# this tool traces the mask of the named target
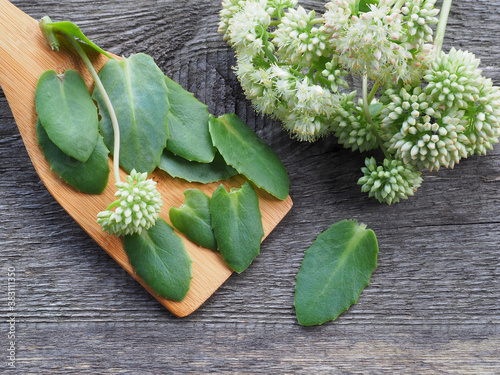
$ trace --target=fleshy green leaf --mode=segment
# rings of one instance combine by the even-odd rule
[[[239,173],[236,170],[227,164],[218,152],[211,163],[201,163],[187,160],[173,154],[169,150],[164,150],[158,167],[166,172],[173,177],[178,177],[190,182],[210,183],[227,179]]]
[[[264,235],[262,223],[262,219],[257,195],[254,189],[250,183],[246,182],[240,189],[233,189],[228,193],[222,184],[220,185],[213,194],[211,199],[210,210],[212,221],[212,226],[219,250],[223,258],[230,267],[235,271],[239,273],[243,272],[260,252],[260,244]]]
[[[369,5],[376,5],[378,4],[377,0],[360,0],[358,5],[359,9],[358,7],[359,12],[364,13],[371,11]]]
[[[169,91],[169,98],[170,108],[168,121],[169,133],[169,138],[167,144],[167,149],[173,153],[187,160],[208,163],[213,160],[215,152],[208,129],[208,123],[209,115],[207,106],[196,99],[193,94],[185,90],[178,84],[165,75],[165,81]]]
[[[303,326],[317,325],[336,318],[342,312],[357,301],[361,292],[369,283],[370,277],[377,263],[378,246],[376,236],[372,230],[367,230],[363,224],[358,225],[356,221],[350,221],[344,220],[333,225],[319,236],[310,248],[306,250],[303,262],[297,277],[295,296],[295,306],[298,322]]]
[[[246,177],[257,186],[265,190],[279,199],[283,200],[287,198],[289,190],[289,181],[286,169],[270,146],[263,141],[242,121],[234,114],[226,114],[216,119],[212,115],[209,121],[209,128],[213,143],[219,151],[226,162]]]
[[[108,160],[108,151],[101,137],[99,135],[97,144],[93,152],[86,162],[83,163],[63,153],[49,138],[44,128],[38,119],[37,128],[38,141],[52,169],[66,182],[78,190],[85,193],[92,194],[99,194],[103,192],[107,185],[110,171]]]
[[[170,220],[175,228],[186,235],[191,240],[197,244],[204,247],[215,250],[217,249],[217,244],[211,226],[210,203],[210,198],[201,191],[197,189],[189,189],[184,191],[185,199],[185,203],[179,208],[172,207],[169,212]]]
[[[150,56],[143,54],[137,54],[121,60],[109,60],[99,73],[101,79],[115,110],[120,128],[120,165],[129,173],[134,169],[140,172],[151,173],[159,163],[164,148],[168,137],[168,130],[167,119],[169,106],[167,97],[168,93],[163,74]],[[100,127],[106,145],[110,151],[114,152],[114,136],[110,117],[99,90],[94,90],[93,97],[98,103],[101,116]]]
[[[123,236],[123,240],[124,248],[135,271],[157,294],[171,300],[178,301],[182,301],[189,291],[192,277],[192,261],[181,238],[175,234],[173,228],[160,218],[154,226],[140,234],[128,235]]]
[[[98,118],[97,109],[82,78],[76,71],[66,70],[64,74],[58,75],[54,70],[48,70],[41,75],[38,81],[35,94],[36,111],[51,141],[64,153],[82,162],[87,161],[96,147],[98,136]]]

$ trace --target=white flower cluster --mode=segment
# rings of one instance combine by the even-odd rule
[[[237,65],[234,69],[247,97],[258,111],[280,120],[286,130],[299,140],[313,141],[332,132],[344,147],[362,152],[381,148],[386,157],[382,165],[377,166],[374,158],[367,161],[362,180],[363,190],[389,204],[411,195],[421,182],[419,169],[438,170],[442,167],[453,168],[461,159],[474,154],[485,154],[500,138],[500,89],[482,75],[477,58],[471,53],[453,49],[448,53],[441,52],[443,28],[438,26],[440,36],[433,42],[433,28],[438,22],[435,0],[330,0],[323,15],[317,18],[316,13],[297,5],[297,0],[223,0],[219,30],[236,52]],[[356,98],[356,91],[348,93],[348,74],[363,76],[362,98]],[[448,16],[446,11],[441,17],[445,24]],[[382,93],[378,101],[375,96],[379,88]],[[371,80],[372,92],[368,93],[368,81]]]
[[[117,236],[138,233],[148,229],[155,224],[162,206],[162,200],[161,195],[156,189],[156,182],[147,178],[147,173],[138,173],[133,169],[125,182],[118,182],[115,184],[118,190],[114,195],[119,198],[109,206],[107,210],[99,213],[97,221],[102,227],[106,231]]]
[[[277,30],[273,32],[273,43],[278,47],[277,54],[281,61],[301,67],[306,67],[315,61],[317,61],[322,57],[329,57],[331,47],[328,41],[328,36],[326,33],[326,28],[322,25],[318,27],[313,24],[315,20],[315,11],[307,12],[300,6],[296,9],[289,9],[282,18]]]
[[[356,92],[352,92],[342,100],[341,105],[334,120],[333,126],[334,134],[338,139],[338,143],[342,144],[345,148],[349,148],[354,151],[357,150],[363,152],[375,149],[378,147],[378,142],[372,129],[368,126],[362,106],[364,105],[360,98],[357,107],[353,100]],[[371,120],[377,121],[377,118]]]
[[[368,4],[365,12],[355,14],[355,4],[359,6],[359,2],[352,0],[333,0],[326,4],[327,11],[324,15],[325,25],[331,36],[330,41],[339,55],[341,63],[354,73],[359,73],[383,84],[392,81],[402,80],[409,83],[421,76],[422,71],[432,59],[432,46],[426,43],[432,41],[432,30],[429,26],[438,22],[434,16],[440,11],[433,8],[435,0],[423,1],[419,0],[407,1],[402,9],[394,8],[396,0],[381,0],[376,4]]]

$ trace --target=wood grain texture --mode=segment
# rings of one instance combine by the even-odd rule
[[[230,277],[202,307],[186,318],[175,318],[128,276],[66,213],[45,188],[33,168],[4,96],[0,93],[0,312],[7,316],[6,275],[9,265],[17,269],[17,374],[122,374],[244,373],[249,374],[491,374],[500,373],[500,153],[498,145],[487,157],[473,157],[461,162],[455,169],[424,174],[424,182],[414,198],[389,207],[367,198],[356,184],[365,155],[344,150],[331,137],[314,144],[296,143],[280,130],[279,124],[255,114],[232,73],[233,53],[217,33],[219,1],[70,0],[63,3],[46,0],[17,0],[13,3],[36,19],[48,14],[55,20],[72,18],[98,45],[118,55],[145,52],[152,55],[166,73],[207,104],[214,115],[234,111],[274,148],[289,170],[294,207],[262,244],[262,252],[244,273]],[[358,219],[376,232],[380,249],[378,267],[358,303],[333,322],[317,327],[301,328],[296,322],[293,306],[294,281],[305,250],[331,223],[347,218]],[[500,14],[496,0],[454,0],[444,45],[446,50],[453,46],[473,51],[482,61],[483,73],[500,86],[500,52],[496,35],[500,34]],[[0,324],[0,352],[5,353],[7,325],[4,320]],[[322,1],[306,1],[303,7],[322,11]]]

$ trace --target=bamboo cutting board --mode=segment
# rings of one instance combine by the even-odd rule
[[[35,105],[34,101],[35,89],[38,78],[45,70],[52,69],[59,73],[72,68],[82,74],[90,90],[93,83],[90,75],[78,56],[62,45],[61,52],[53,52],[45,42],[38,26],[38,22],[30,17],[6,0],[0,0],[0,84],[5,94],[32,162],[39,176],[51,194],[73,218],[98,244],[163,305],[178,317],[186,316],[194,311],[209,298],[232,273],[218,253],[198,246],[180,234],[193,261],[193,277],[188,295],[182,302],[174,302],[158,296],[134,273],[120,239],[105,233],[96,222],[96,215],[114,201],[115,181],[112,173],[107,187],[102,195],[90,195],[78,192],[59,178],[50,168],[37,142]],[[184,201],[183,191],[189,188],[198,188],[210,196],[220,183],[203,185],[172,178],[158,169],[150,177],[154,179],[163,198],[163,208],[160,216],[169,222],[168,211],[171,206],[179,207]],[[261,190],[257,190],[260,201],[265,237],[270,233],[292,207],[292,202],[290,197],[283,201],[278,200]],[[108,60],[104,56],[90,53],[91,60],[98,71]],[[223,182],[226,187],[239,187],[245,179],[239,176]],[[121,171],[122,179],[127,175]]]

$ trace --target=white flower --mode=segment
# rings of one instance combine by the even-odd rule
[[[287,13],[282,17],[281,22],[273,34],[273,42],[278,48],[277,53],[283,62],[285,62],[303,67],[309,65],[312,61],[316,61],[323,56],[329,56],[328,47],[329,47],[328,38],[324,26],[318,27],[312,24],[315,18],[315,11],[307,12],[300,6],[296,9],[289,9]]]
[[[133,169],[125,182],[118,182],[115,184],[118,190],[114,195],[119,198],[109,206],[107,210],[99,213],[97,221],[102,227],[106,231],[117,236],[124,235],[128,235],[136,233],[140,234],[144,230],[146,230],[153,226],[158,218],[162,203],[162,199],[160,194],[156,189],[156,182],[150,179],[148,181],[146,173],[138,173]]]
[[[266,34],[267,27],[270,26],[271,18],[267,10],[267,0],[261,0],[259,1],[247,1],[240,5],[241,10],[236,13],[228,20],[226,34],[228,41],[236,50],[246,48],[246,53],[252,56],[262,53],[266,46],[262,39]]]

